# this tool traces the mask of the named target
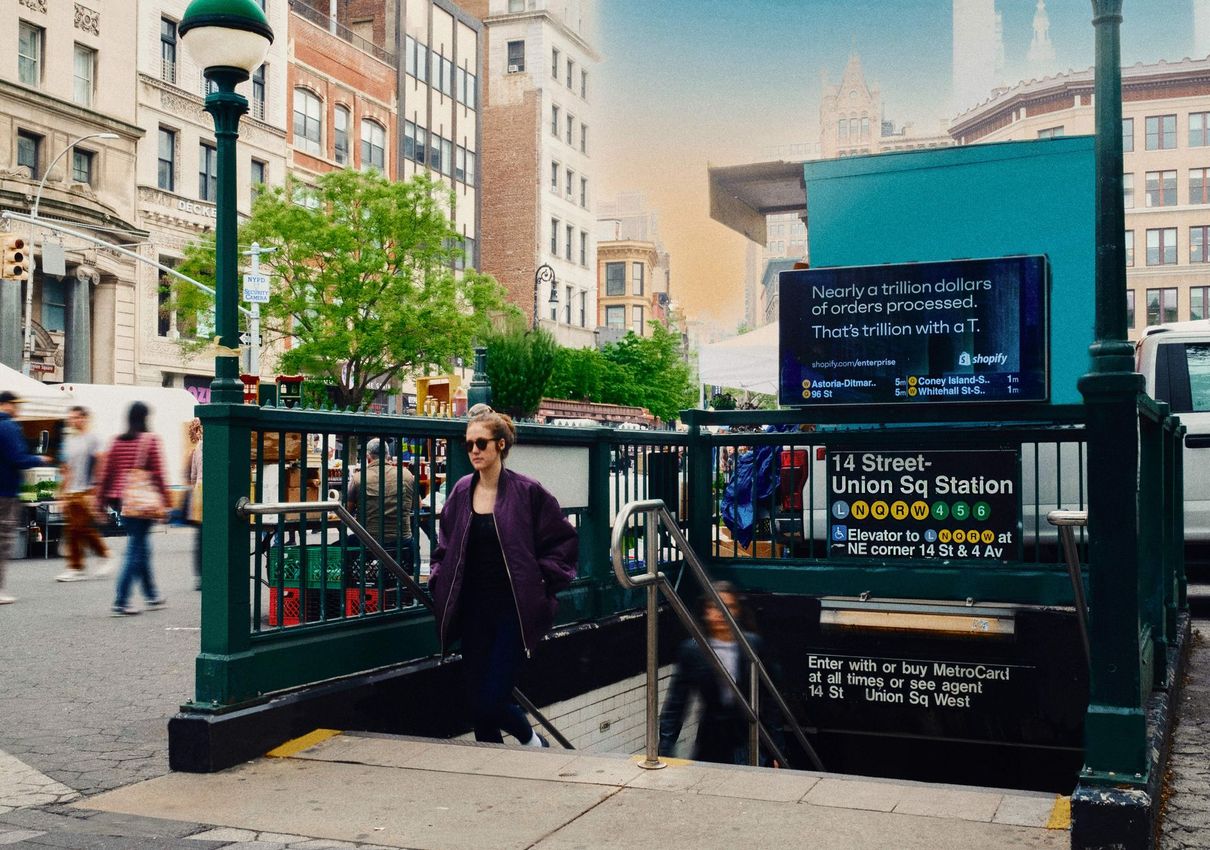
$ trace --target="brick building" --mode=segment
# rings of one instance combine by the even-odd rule
[[[597,278],[592,199],[597,184],[592,154],[593,76],[598,57],[592,45],[588,4],[582,0],[464,0],[464,7],[484,22],[485,82],[483,100],[483,229],[481,270],[492,274],[507,289],[510,301],[550,330],[562,345],[585,348],[595,342]],[[554,301],[545,285],[537,293],[536,270],[545,263],[555,269]]]

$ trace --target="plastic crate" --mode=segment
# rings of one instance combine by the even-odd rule
[[[803,511],[803,491],[808,479],[809,472],[808,449],[780,450],[780,477],[777,491],[782,511]]]
[[[307,545],[306,549],[307,571],[307,587],[313,589],[322,587],[321,575],[326,572],[326,583],[328,588],[339,588],[342,581],[342,566],[341,547],[337,545]],[[295,545],[280,548],[274,547],[268,551],[268,581],[270,585],[282,584],[288,587],[299,587],[303,547]],[[326,559],[326,566],[320,566]]]
[[[321,591],[308,591],[306,601],[306,613],[305,620],[301,615],[301,589],[289,587],[282,589],[279,606],[279,592],[277,587],[270,587],[268,605],[268,625],[272,627],[284,627],[296,626],[305,621],[309,623],[321,621]],[[326,611],[329,620],[341,617],[341,599],[339,590],[328,590]]]
[[[362,613],[362,600],[360,588],[347,588],[346,593],[346,616],[353,617]],[[364,604],[364,614],[376,613],[380,611],[380,593],[377,588],[367,587],[365,591]],[[398,591],[394,589],[387,589],[384,593],[386,610],[390,610],[398,607]]]

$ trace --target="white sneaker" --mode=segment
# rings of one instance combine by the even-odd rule
[[[69,569],[55,577],[57,582],[74,582],[87,580],[88,577],[83,570]]]
[[[6,604],[10,604],[16,602],[16,598],[10,595],[0,593],[0,605]]]

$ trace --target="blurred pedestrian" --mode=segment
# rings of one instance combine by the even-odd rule
[[[412,511],[415,493],[415,480],[409,468],[384,458],[383,442],[375,436],[365,443],[364,473],[350,478],[346,503],[361,523],[405,569],[410,569],[413,561]],[[350,534],[349,546],[362,547],[362,541]]]
[[[10,604],[16,601],[15,597],[4,591],[6,562],[10,556],[17,530],[22,525],[23,507],[18,497],[22,479],[21,471],[50,463],[49,458],[31,454],[21,429],[15,421],[21,399],[12,391],[0,391],[0,604]]]
[[[151,525],[165,517],[169,496],[163,473],[164,465],[159,438],[148,431],[149,408],[143,402],[134,402],[128,411],[128,430],[111,441],[97,486],[104,504],[115,508],[121,516],[123,526],[127,531],[128,542],[112,609],[114,617],[138,614],[140,610],[128,604],[132,584],[139,582],[149,609],[164,607],[165,600],[157,591],[153,576],[148,537]]]
[[[191,421],[188,427],[188,437],[192,446],[186,462],[186,480],[190,487],[187,497],[185,519],[187,523],[195,528],[193,564],[195,590],[201,590],[202,584],[202,484],[203,462],[203,427],[200,419],[195,417]]]
[[[661,755],[674,756],[690,697],[696,694],[702,705],[691,757],[695,760],[728,764],[748,764],[750,724],[734,693],[721,678],[696,640],[689,638],[681,644],[672,679],[659,721]],[[734,633],[711,597],[705,595],[701,611],[701,626],[710,646],[746,699],[753,667],[745,657]],[[717,581],[712,586],[759,657],[763,656],[763,642],[752,630],[741,593],[731,582]],[[780,728],[768,711],[762,711],[762,721],[780,747]],[[772,701],[766,700],[761,703],[767,708]]]
[[[577,573],[578,545],[576,529],[566,520],[555,497],[534,479],[505,468],[504,461],[517,437],[512,419],[485,406],[469,415],[465,445],[474,472],[455,483],[442,509],[438,543],[432,555],[429,587],[436,605],[436,619],[443,655],[447,641],[460,635],[464,673],[476,740],[499,743],[505,731],[524,745],[546,747],[546,739],[535,733],[511,695],[524,659],[530,656],[545,632],[552,626],[557,605],[556,593],[569,585]]]
[[[72,582],[86,579],[85,551],[90,550],[102,560],[96,574],[101,577],[110,571],[109,551],[94,521],[94,476],[101,444],[97,436],[89,432],[90,414],[86,408],[78,405],[69,409],[68,420],[71,432],[64,441],[60,468],[61,488],[66,522],[67,570],[55,577],[59,582]]]

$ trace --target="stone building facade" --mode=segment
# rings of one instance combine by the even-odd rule
[[[1210,318],[1210,59],[1175,61],[1122,68],[1125,223],[1126,230],[1128,333],[1136,339],[1146,326],[1165,322]],[[954,118],[950,132],[957,143],[968,144],[1094,133],[1094,72],[1090,69],[1026,82],[995,92],[988,100]]]

